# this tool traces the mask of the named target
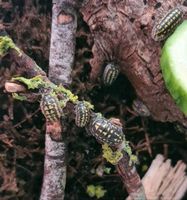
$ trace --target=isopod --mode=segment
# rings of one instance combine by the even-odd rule
[[[124,141],[124,136],[121,125],[120,127],[114,124],[109,120],[108,120],[99,114],[97,113],[92,116],[88,125],[88,129],[91,134],[100,142],[102,143],[106,143],[110,146],[116,146],[120,144]]]
[[[109,86],[117,79],[119,72],[119,66],[117,64],[113,63],[108,63],[105,68],[103,74],[103,81],[104,85]]]
[[[45,117],[47,122],[53,122],[59,120],[62,114],[62,110],[59,104],[59,101],[56,96],[49,93],[45,93],[41,95],[43,96],[42,97],[40,103],[41,110]]]
[[[182,9],[183,8],[177,7],[176,8],[169,10],[154,26],[152,32],[152,38],[156,41],[161,41],[165,39],[173,33],[173,32],[176,28],[182,21],[184,13]]]
[[[134,111],[138,114],[143,117],[149,117],[150,116],[150,112],[146,105],[141,101],[139,99],[135,99],[132,104],[132,107]]]
[[[75,107],[75,112],[76,116],[75,118],[75,122],[78,127],[83,127],[89,122],[90,116],[90,110],[86,104],[82,101],[79,101]]]

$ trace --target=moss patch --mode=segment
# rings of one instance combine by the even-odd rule
[[[17,47],[16,46],[10,37],[6,36],[0,36],[0,56],[2,56],[7,53],[8,50],[11,49],[15,49],[19,54],[20,55],[22,54],[20,49]]]

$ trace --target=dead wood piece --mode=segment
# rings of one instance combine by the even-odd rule
[[[23,86],[19,84],[10,82],[6,82],[5,84],[5,88],[7,92],[13,93],[20,92],[25,92],[26,90],[27,89]]]
[[[186,118],[178,108],[165,86],[160,69],[159,63],[159,59],[161,51],[161,44],[154,41],[151,37],[151,31],[157,17],[159,17],[160,13],[169,9],[177,5],[182,4],[182,0],[159,1],[155,0],[148,1],[144,5],[144,1],[129,0],[125,1],[117,0],[103,0],[99,1],[93,0],[89,0],[81,10],[85,20],[89,26],[94,39],[94,44],[92,50],[94,57],[90,62],[92,67],[91,76],[91,80],[96,80],[98,76],[100,76],[102,71],[103,63],[114,61],[119,64],[122,73],[129,79],[135,90],[137,95],[148,108],[150,111],[153,119],[164,122],[168,121],[172,123],[176,121],[185,124]],[[161,5],[161,8],[157,8],[158,1]]]
[[[182,199],[182,198],[187,190],[187,177],[185,172],[186,168],[186,164],[181,161],[178,161],[174,168],[171,164],[171,160],[169,159],[165,160],[163,156],[161,155],[157,155],[155,159],[153,161],[150,167],[145,175],[142,180],[143,186],[144,186],[147,199],[163,199],[163,200],[167,199],[178,200]],[[127,199],[129,200],[132,198],[128,197]]]

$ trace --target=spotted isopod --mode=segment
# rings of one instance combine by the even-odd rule
[[[152,32],[152,38],[156,41],[161,41],[165,39],[173,33],[173,32],[176,28],[182,21],[184,13],[181,7],[177,7],[175,8],[170,10],[159,20],[158,21],[154,26]]]
[[[41,110],[45,117],[47,122],[53,122],[59,120],[62,115],[62,110],[59,104],[59,101],[56,96],[52,95],[49,93],[46,93],[42,94],[42,97],[40,103]]]
[[[75,107],[75,112],[76,116],[75,118],[75,122],[78,127],[83,127],[89,122],[90,116],[90,110],[86,104],[82,101],[79,101]]]
[[[101,114],[95,113],[91,118],[87,129],[98,141],[102,143],[106,143],[110,146],[116,146],[122,143],[124,139],[124,135],[121,127],[114,124],[109,120],[108,120],[100,115]]]
[[[119,66],[117,64],[113,63],[108,63],[105,68],[103,74],[103,81],[104,85],[110,86],[117,78],[119,73]]]

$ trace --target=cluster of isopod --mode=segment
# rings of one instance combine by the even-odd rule
[[[75,118],[75,122],[77,126],[82,127],[86,126],[86,128],[91,135],[93,135],[98,141],[102,143],[106,143],[111,146],[115,146],[122,143],[124,139],[124,137],[123,132],[121,127],[114,124],[109,120],[108,120],[105,118],[100,114],[91,112],[91,111],[85,103],[81,101],[79,101],[75,107],[75,112],[76,116]]]
[[[161,41],[165,39],[171,35],[179,24],[181,23],[184,15],[184,12],[182,8],[178,6],[179,7],[174,8],[170,10],[160,19],[156,22],[153,28],[152,33],[152,38],[156,41]]]
[[[75,122],[78,127],[85,127],[85,125],[87,129],[98,141],[102,143],[106,143],[111,146],[115,146],[122,143],[124,139],[124,137],[123,132],[121,127],[114,124],[109,120],[105,118],[100,114],[91,112],[91,110],[87,104],[83,101],[78,101],[75,107]],[[62,108],[60,107],[58,98],[50,93],[43,93],[42,96],[40,104],[41,110],[45,117],[47,122],[52,122],[56,121],[60,119],[62,115]]]

